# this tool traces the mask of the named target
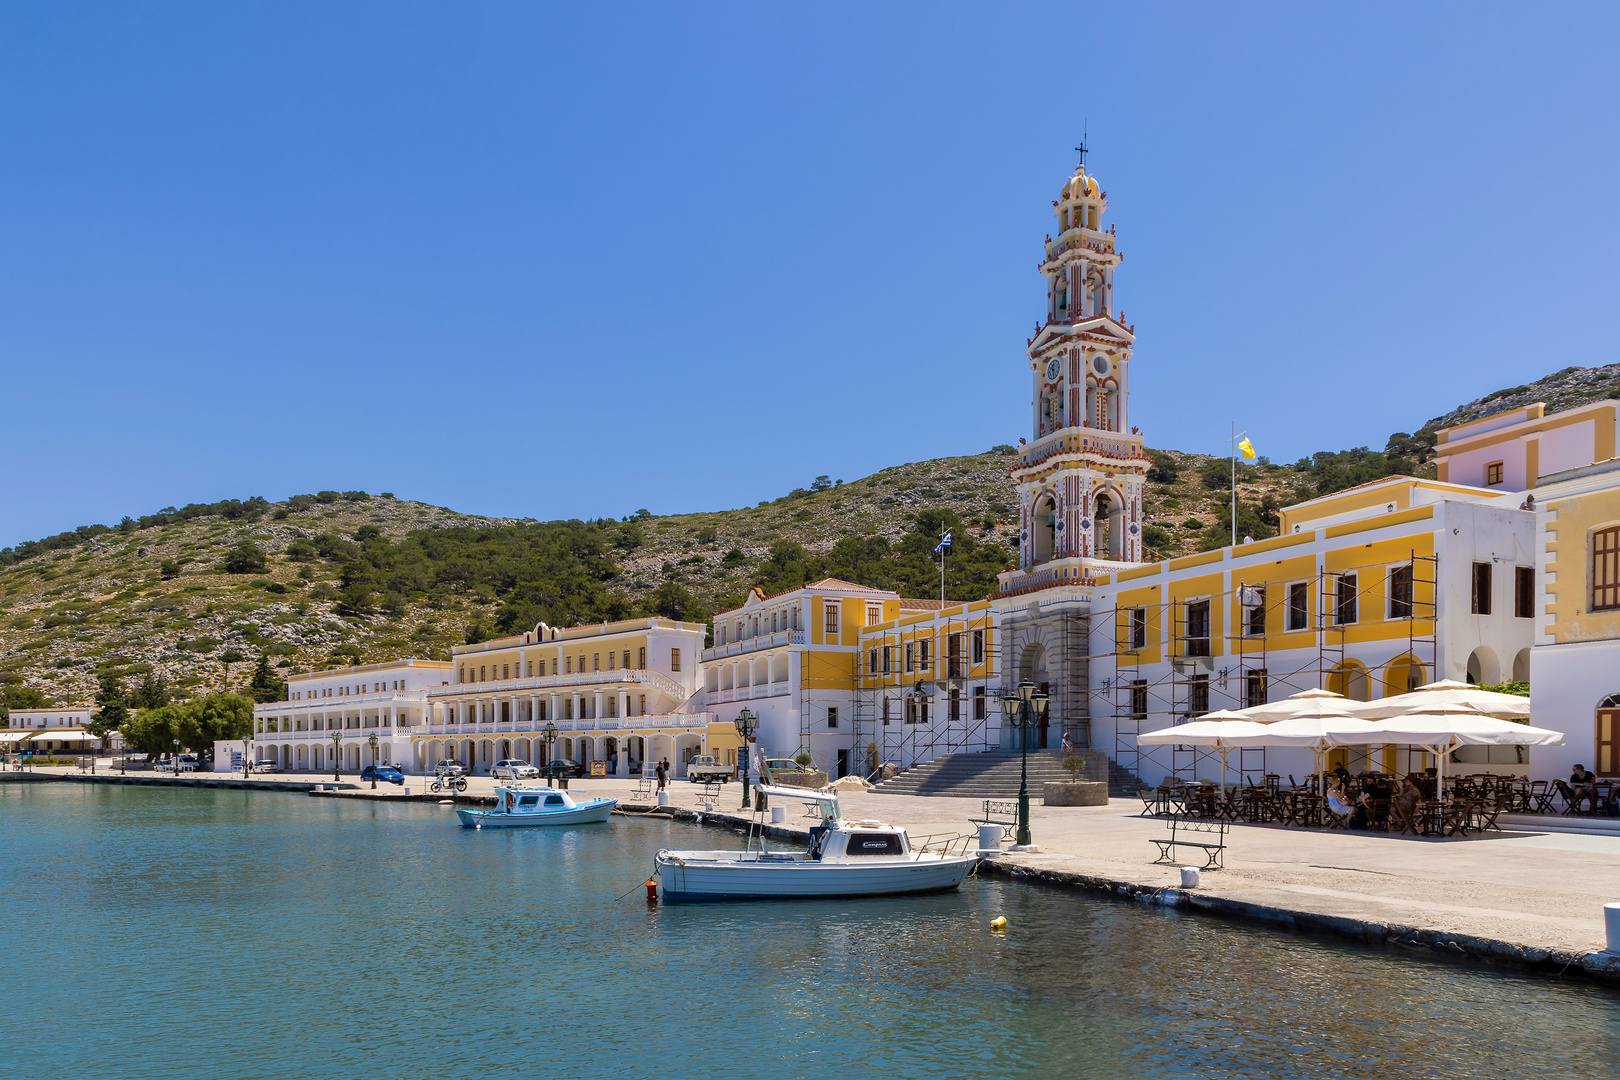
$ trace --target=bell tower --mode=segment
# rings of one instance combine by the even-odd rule
[[[1020,571],[1004,576],[1003,589],[1078,578],[1143,561],[1142,500],[1148,464],[1140,435],[1128,422],[1128,380],[1135,329],[1123,323],[1114,294],[1115,273],[1121,261],[1112,227],[1102,227],[1108,196],[1086,169],[1083,160],[1053,202],[1056,235],[1047,237],[1039,270],[1046,284],[1046,319],[1026,345],[1032,386],[1031,438],[1019,448],[1019,463],[1010,471],[1020,494]]]

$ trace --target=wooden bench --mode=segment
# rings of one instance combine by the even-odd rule
[[[1168,818],[1170,831],[1168,837],[1151,839],[1159,849],[1158,864],[1176,863],[1174,852],[1179,848],[1190,848],[1202,851],[1205,861],[1204,869],[1222,869],[1228,822],[1223,818],[1207,819],[1172,813]]]
[[[983,825],[999,825],[1002,829],[1002,839],[1006,840],[1013,836],[1018,824],[1018,805],[1016,801],[984,800],[982,817],[975,819],[970,819],[973,823]]]

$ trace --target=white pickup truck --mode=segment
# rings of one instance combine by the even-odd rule
[[[712,756],[700,755],[688,760],[686,767],[687,780],[694,782],[725,782],[731,778],[734,768],[722,763]]]

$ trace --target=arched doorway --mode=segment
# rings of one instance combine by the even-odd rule
[[[1390,661],[1385,667],[1384,672],[1382,696],[1391,696],[1406,693],[1417,689],[1426,682],[1424,666],[1410,653]]]
[[[1366,667],[1359,661],[1351,659],[1343,662],[1330,672],[1328,678],[1328,689],[1356,701],[1370,701],[1370,684]]]
[[[1477,684],[1492,685],[1500,682],[1500,666],[1493,650],[1487,647],[1481,646],[1473,651],[1469,656],[1465,670],[1466,680],[1469,684]]]
[[[1531,651],[1528,647],[1520,650],[1515,656],[1512,667],[1512,681],[1528,683]]]
[[[1044,645],[1037,642],[1027,645],[1020,656],[1019,669],[1020,682],[1026,681],[1033,682],[1041,692],[1049,696],[1049,704],[1045,716],[1040,719],[1039,725],[1030,735],[1029,749],[1047,749],[1050,743],[1049,734],[1053,723],[1061,720],[1054,703],[1050,701],[1051,690],[1047,651]],[[1013,745],[1015,749],[1021,747],[1022,729],[1015,729]]]

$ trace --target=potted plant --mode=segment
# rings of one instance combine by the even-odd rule
[[[1086,758],[1077,754],[1069,754],[1060,761],[1061,768],[1070,773],[1071,779],[1067,781],[1048,781],[1043,784],[1043,802],[1050,806],[1091,806],[1106,805],[1108,801],[1107,783],[1103,781],[1080,780],[1079,775],[1086,767]]]

